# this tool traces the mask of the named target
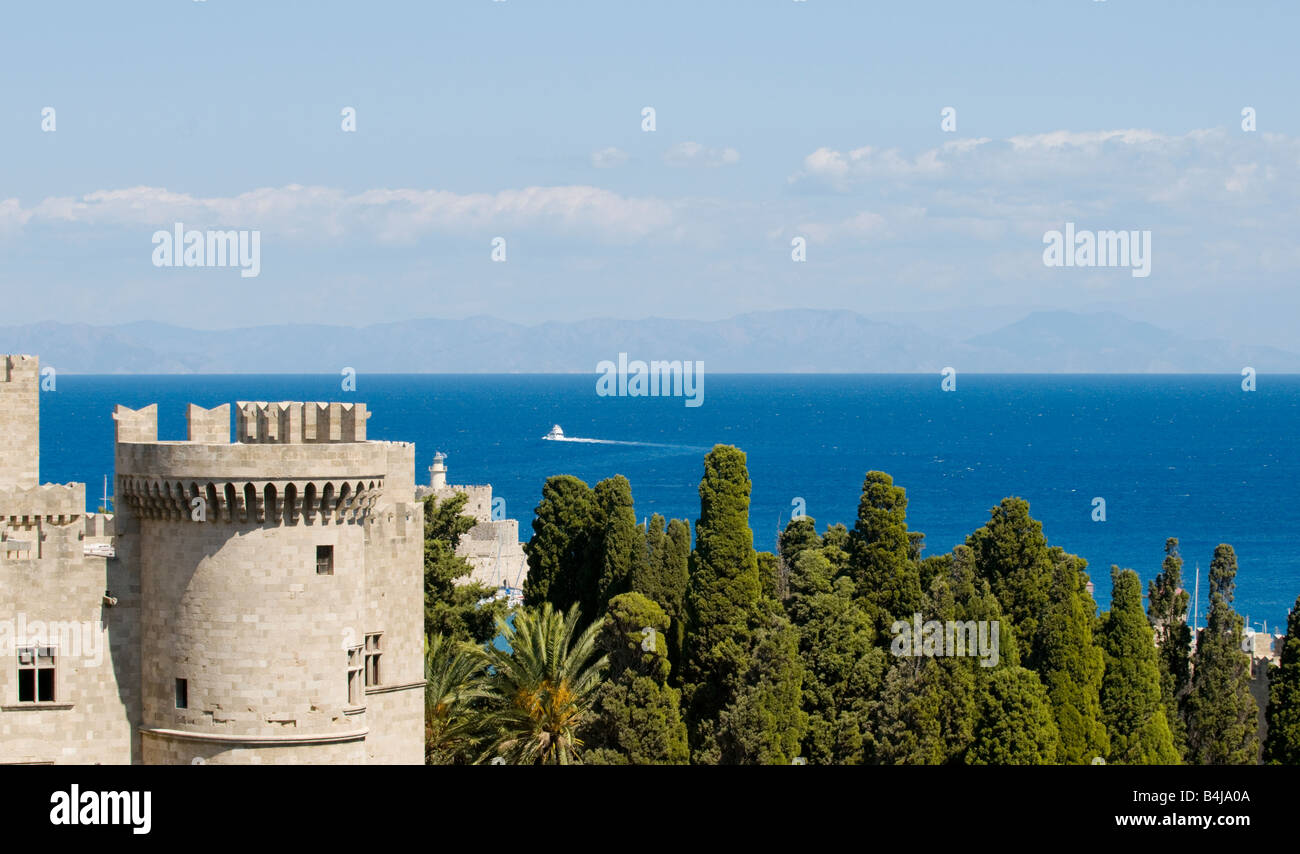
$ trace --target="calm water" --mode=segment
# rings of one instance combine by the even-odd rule
[[[186,402],[207,406],[238,400],[359,400],[370,405],[369,437],[416,442],[420,483],[435,450],[446,452],[452,483],[491,483],[526,536],[545,477],[568,472],[590,483],[620,472],[632,482],[638,514],[696,519],[703,454],[715,443],[735,444],[747,452],[754,488],[750,519],[759,548],[770,549],[799,497],[819,524],[853,522],[864,472],[886,470],[909,492],[909,527],[926,533],[927,554],[944,553],[987,519],[989,509],[1008,494],[1026,497],[1051,542],[1086,557],[1103,607],[1109,598],[1109,566],[1134,567],[1147,582],[1158,571],[1165,537],[1180,537],[1189,590],[1195,565],[1202,567],[1202,622],[1206,611],[1205,575],[1216,543],[1233,544],[1240,560],[1236,606],[1255,624],[1281,625],[1300,591],[1300,555],[1293,544],[1300,521],[1300,452],[1294,443],[1300,408],[1300,377],[1261,376],[1257,392],[1243,393],[1236,376],[961,376],[957,392],[943,393],[932,375],[708,375],[703,406],[688,409],[680,398],[597,398],[594,376],[360,375],[356,392],[340,392],[338,376],[244,376],[124,377],[59,375],[57,391],[42,393],[42,480],[85,481],[92,510],[98,503],[104,474],[112,475],[113,405],[159,404],[160,439],[184,439]],[[547,442],[539,438],[558,422],[567,434],[611,443]],[[1106,500],[1106,522],[1091,521],[1093,497]]]

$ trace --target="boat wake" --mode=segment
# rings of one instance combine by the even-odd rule
[[[647,442],[566,436],[559,425],[555,425],[549,433],[541,438],[547,441],[577,443],[628,446],[651,447],[693,450],[692,446]]]

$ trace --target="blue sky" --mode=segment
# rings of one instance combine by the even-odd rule
[[[491,315],[522,322],[607,316],[717,318],[743,311],[799,307],[847,309],[870,315],[1018,316],[1029,308],[1110,309],[1195,335],[1296,348],[1300,126],[1293,42],[1300,18],[1295,4],[1063,0],[1040,2],[859,3],[806,0],[603,2],[448,0],[431,3],[164,2],[27,4],[6,10],[0,33],[0,278],[12,322],[156,320],[209,328],[284,322],[371,323],[421,316]],[[236,270],[154,268],[150,235],[181,220],[189,227],[261,230],[261,275],[242,279]],[[1072,220],[1082,229],[1150,229],[1153,275],[1139,280],[1123,269],[1054,269],[1042,265],[1042,234]],[[791,239],[807,239],[808,261],[791,262]],[[507,262],[490,261],[494,236],[507,238]],[[340,130],[342,108],[356,108],[357,132]],[[957,131],[941,130],[940,110],[955,107]],[[642,131],[642,107],[656,108],[656,131]],[[1255,108],[1257,131],[1242,131],[1242,108]],[[41,130],[45,106],[56,108],[56,131]]]

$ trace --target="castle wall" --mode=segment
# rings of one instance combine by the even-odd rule
[[[139,663],[139,586],[133,569],[118,560],[83,554],[85,522],[78,514],[61,517],[27,518],[33,522],[28,535],[37,539],[32,551],[0,551],[0,713],[0,763],[129,764],[138,755]],[[56,648],[53,702],[19,702],[18,647],[47,644]],[[80,497],[84,508],[84,486],[59,488]],[[0,501],[0,512],[11,513],[21,508]],[[104,598],[109,590],[116,601],[111,604]]]
[[[365,441],[367,412],[364,404],[238,403],[235,444],[231,444],[230,406],[187,408],[187,442],[158,442],[156,406],[115,409],[117,514],[86,514],[84,484],[38,486],[38,363],[34,357],[9,356],[0,365],[0,621],[0,763],[291,764],[423,763],[423,507],[414,498],[414,446],[404,443]],[[56,646],[53,700],[22,698],[19,648]],[[379,654],[377,682],[364,686],[367,645]],[[318,571],[319,547],[329,547],[329,572]]]

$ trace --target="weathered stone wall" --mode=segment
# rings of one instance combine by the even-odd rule
[[[7,355],[0,358],[0,438],[0,487],[33,487],[39,483],[39,361],[35,356]]]
[[[82,554],[83,521],[79,519],[63,524],[42,524],[42,557],[18,557],[16,551],[0,554],[0,721],[0,763],[125,764],[133,761],[139,703],[139,586],[132,571],[117,560]],[[16,647],[33,643],[57,646],[53,703],[19,703]],[[111,590],[117,604],[105,603],[106,590]]]

